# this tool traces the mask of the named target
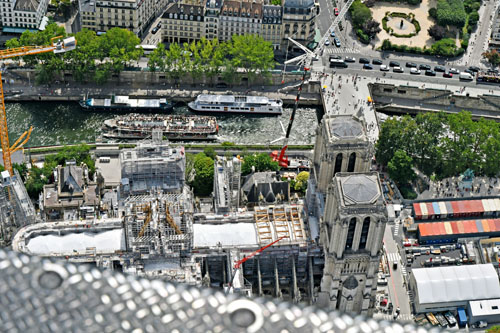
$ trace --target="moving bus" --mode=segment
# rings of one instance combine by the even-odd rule
[[[490,72],[492,73],[480,72],[478,73],[477,74],[477,82],[492,83],[500,83],[500,75],[496,73]]]
[[[347,68],[348,66],[343,59],[336,59],[330,58],[329,63],[330,61],[330,67],[334,67]]]

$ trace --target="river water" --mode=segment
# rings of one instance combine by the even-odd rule
[[[26,147],[54,145],[73,144],[88,142],[95,142],[99,136],[104,120],[113,118],[116,114],[91,112],[84,110],[76,103],[37,103],[7,103],[6,107],[9,130],[9,139],[12,144],[30,125],[34,127],[31,138]],[[280,121],[286,129],[293,108],[285,108],[282,116],[263,117],[243,115],[216,115],[219,125],[219,142],[229,141],[239,144],[266,144],[275,139],[284,136]],[[288,144],[313,144],[316,128],[318,123],[319,111],[314,108],[298,108]],[[173,114],[191,114],[186,106],[179,106],[174,108]]]

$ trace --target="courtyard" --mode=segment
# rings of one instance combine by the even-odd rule
[[[381,24],[381,32],[379,32],[374,40],[375,47],[381,46],[383,41],[387,39],[394,44],[422,47],[426,46],[427,48],[431,47],[434,41],[427,31],[434,23],[428,14],[429,9],[436,6],[436,0],[422,0],[419,6],[411,6],[407,4],[403,4],[384,2],[377,2],[371,9],[373,15],[373,19]],[[420,32],[415,36],[407,38],[392,36],[382,28],[382,20],[386,15],[387,12],[396,12],[408,14],[413,13],[421,28]],[[387,26],[393,28],[395,33],[402,34],[409,34],[415,31],[415,26],[405,19],[403,19],[403,28],[400,29],[401,18],[395,17],[387,21]]]

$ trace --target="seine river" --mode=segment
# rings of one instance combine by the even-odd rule
[[[72,144],[87,142],[95,142],[99,136],[104,119],[112,118],[115,114],[107,113],[100,113],[85,111],[76,103],[7,103],[6,106],[9,130],[9,137],[12,145],[22,132],[28,129],[30,125],[34,127],[30,140],[26,146],[38,146]],[[246,116],[242,115],[220,116],[216,115],[219,123],[219,141],[229,141],[241,144],[265,144],[284,135],[280,123],[287,127],[292,110],[292,108],[286,108],[281,116],[266,117]],[[294,144],[313,144],[316,127],[318,123],[318,110],[314,108],[299,108],[296,115],[289,143]],[[174,108],[173,114],[190,114],[186,106],[179,106]]]

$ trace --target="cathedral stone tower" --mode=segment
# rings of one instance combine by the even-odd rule
[[[387,213],[378,174],[374,172],[365,172],[361,173],[336,173],[334,177],[329,179],[323,218],[320,223],[320,242],[323,247],[325,256],[325,268],[317,301],[318,305],[337,310],[371,315],[373,311],[377,284],[377,279],[383,236],[387,221]]]
[[[368,139],[363,121],[351,115],[325,115],[317,130],[313,161],[316,181],[316,190],[324,194],[334,175],[338,172],[365,172],[369,171],[373,151],[372,146]]]

